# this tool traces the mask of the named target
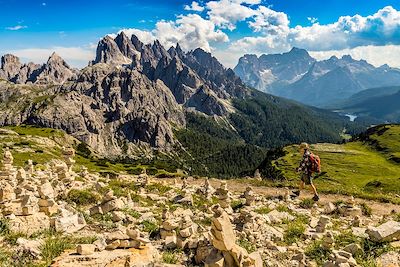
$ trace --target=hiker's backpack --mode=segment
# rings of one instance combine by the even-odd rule
[[[312,153],[311,153],[309,157],[310,157],[311,167],[311,171],[314,172],[320,173],[321,171],[321,161],[319,156]]]

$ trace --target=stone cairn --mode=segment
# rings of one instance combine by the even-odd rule
[[[209,200],[211,199],[213,194],[215,193],[215,189],[212,187],[208,178],[207,176],[206,178],[203,185],[197,190],[197,193],[201,195],[205,198]]]
[[[177,238],[176,231],[175,231],[179,226],[179,222],[174,218],[172,216],[169,211],[169,207],[166,207],[163,211],[162,217],[163,221],[160,231],[161,238],[165,241],[164,243],[164,247],[168,249],[173,249],[177,247]]]
[[[262,181],[262,179],[259,169],[255,169],[257,170],[254,172],[254,179],[258,181]]]
[[[356,205],[356,203],[354,197],[352,196],[349,201],[345,204],[341,204],[338,208],[339,213],[345,216],[353,217],[358,216],[362,216],[362,211],[360,207]]]
[[[219,205],[215,205],[212,209],[214,213],[212,220],[211,231],[211,241],[213,249],[206,259],[205,264],[206,267],[217,266],[230,266],[234,267],[251,266],[262,266],[261,258],[257,252],[249,255],[245,249],[236,244],[236,236],[228,214]]]
[[[126,199],[122,198],[118,198],[114,195],[112,190],[108,190],[103,196],[102,202],[99,204],[94,206],[89,210],[90,214],[90,215],[111,213],[113,222],[117,222],[121,221],[125,219],[125,215],[122,211],[127,205],[128,201]]]
[[[177,241],[178,248],[184,249],[187,248],[191,249],[197,247],[196,241],[195,241],[194,237],[196,234],[198,229],[198,225],[193,222],[190,216],[186,215],[187,216],[182,216],[181,220],[179,224],[180,229],[179,230]]]
[[[142,233],[137,229],[130,227],[126,228],[121,225],[118,230],[112,232],[105,235],[105,247],[98,244],[97,245],[98,250],[101,251],[103,247],[107,250],[114,250],[120,248],[124,249],[131,248],[139,248],[143,244],[147,244],[151,241],[144,237]]]
[[[72,168],[75,163],[75,160],[73,158],[75,155],[75,150],[69,147],[64,147],[62,151],[65,163],[66,163],[69,172],[72,172]]]
[[[231,200],[232,200],[231,194],[228,189],[226,181],[222,181],[220,187],[215,191],[215,195],[218,199],[218,202],[221,207],[230,213],[232,212],[231,204]]]
[[[256,197],[253,190],[252,191],[252,187],[248,186],[242,196],[246,200],[245,205],[248,206],[253,206],[255,204],[256,198]]]
[[[151,183],[151,181],[149,175],[147,173],[146,169],[143,169],[141,174],[138,175],[136,181],[136,185],[142,188],[143,188]]]
[[[163,210],[163,221],[160,232],[161,237],[164,241],[164,247],[167,249],[173,249],[177,248],[184,249],[193,249],[197,247],[198,241],[198,225],[193,222],[189,214],[186,214],[179,217],[173,217],[169,212],[168,208]]]
[[[61,231],[71,233],[80,229],[86,225],[84,218],[80,215],[71,207],[66,208],[66,204],[61,202],[57,203],[58,192],[68,191],[70,187],[57,180],[58,174],[53,161],[52,163],[45,166],[46,171],[35,171],[32,160],[28,160],[28,164],[25,169],[20,167],[17,171],[13,166],[13,157],[8,147],[4,152],[2,162],[0,176],[0,207],[4,216],[9,219],[11,229],[14,231],[29,234],[52,227],[57,231]],[[72,165],[65,170],[65,176],[74,177],[77,175],[71,171]],[[68,162],[73,163],[73,159]]]
[[[332,248],[334,244],[334,237],[332,233],[333,232],[328,231],[324,236],[322,240],[322,247],[327,250]]]

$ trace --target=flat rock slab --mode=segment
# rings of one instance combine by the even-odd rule
[[[370,238],[372,240],[376,242],[396,241],[400,239],[400,222],[393,221],[389,221],[379,226],[371,228],[366,231]]]
[[[153,246],[149,245],[147,246],[143,246],[138,249],[128,249],[124,250],[120,249],[112,250],[106,250],[89,255],[79,255],[74,252],[76,251],[67,251],[55,260],[51,266],[56,267],[78,267],[76,266],[85,267],[116,267],[123,266],[128,267],[149,267],[153,266],[158,259],[159,255],[156,249]]]

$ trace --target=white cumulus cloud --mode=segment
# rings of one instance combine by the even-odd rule
[[[191,5],[186,5],[185,4],[184,9],[188,11],[193,11],[200,12],[204,11],[205,8],[198,3],[199,2],[193,1]]]
[[[234,67],[239,57],[246,53],[261,54],[288,52],[293,46],[309,50],[318,58],[326,58],[332,55],[339,55],[349,54],[356,58],[363,58],[378,66],[386,62],[392,66],[399,66],[398,51],[400,44],[400,12],[391,6],[386,6],[367,16],[362,16],[357,14],[342,16],[332,23],[328,24],[321,24],[316,17],[307,17],[312,25],[292,25],[289,17],[286,13],[274,10],[272,6],[264,6],[262,0],[213,0],[208,2],[202,1],[195,1],[183,8],[188,11],[200,12],[177,16],[175,20],[159,20],[155,25],[154,29],[147,31],[136,29],[122,29],[128,34],[136,34],[144,43],[149,43],[157,39],[168,48],[178,43],[186,50],[191,50],[199,47],[212,52],[227,66]],[[229,36],[230,32],[237,30],[238,23],[247,23],[249,29],[246,36],[230,41]]]

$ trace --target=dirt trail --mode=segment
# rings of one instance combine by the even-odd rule
[[[227,182],[229,190],[233,192],[244,192],[246,187],[250,185],[257,194],[267,196],[281,196],[285,194],[286,188],[279,188],[263,186],[255,186],[250,183],[247,183],[240,181],[232,179],[233,180],[223,180]],[[356,203],[366,203],[372,210],[373,214],[378,215],[387,215],[394,211],[397,213],[400,213],[400,205],[389,203],[385,203],[369,200],[359,198],[355,198]],[[320,200],[317,202],[322,206],[329,202],[335,202],[339,200],[348,201],[352,197],[338,194],[324,194],[320,193]],[[187,184],[194,185],[201,185],[204,183],[204,179],[195,179],[193,180],[189,180]],[[301,193],[300,199],[308,198],[312,198],[312,193],[307,190],[303,190]],[[221,180],[215,179],[210,179],[210,184],[215,188],[220,186]],[[167,179],[168,183],[173,183],[173,180]],[[166,181],[166,179],[157,179],[160,181]]]

